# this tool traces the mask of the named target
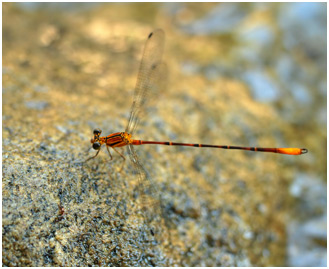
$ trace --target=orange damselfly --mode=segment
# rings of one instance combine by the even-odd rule
[[[132,145],[139,145],[152,144],[172,146],[206,147],[214,148],[242,150],[260,152],[268,152],[292,155],[299,155],[307,153],[309,150],[302,148],[275,148],[253,147],[230,146],[226,145],[214,145],[194,143],[161,142],[157,141],[152,141],[136,140],[132,139],[132,135],[140,119],[140,113],[145,103],[149,88],[155,88],[159,87],[156,83],[161,79],[160,68],[162,64],[162,57],[164,42],[164,34],[163,30],[159,29],[151,33],[150,33],[146,42],[136,85],[134,99],[128,123],[125,132],[119,132],[111,134],[107,136],[101,137],[101,130],[98,129],[94,130],[94,135],[91,141],[93,149],[98,150],[95,156],[88,159],[88,160],[96,157],[104,143],[108,149],[110,147],[114,149],[117,147],[129,146],[130,150],[134,153]]]
[[[98,129],[94,130],[94,134],[91,140],[93,149],[97,151],[96,155],[86,160],[87,161],[96,157],[100,151],[102,145],[105,145],[112,160],[112,156],[108,148],[113,148],[125,161],[125,157],[115,148],[128,146],[128,154],[139,176],[140,182],[143,186],[143,198],[146,205],[151,203],[149,198],[156,191],[152,185],[148,180],[145,170],[139,161],[133,146],[138,145],[152,144],[172,146],[204,147],[241,150],[261,152],[268,152],[293,155],[300,155],[308,152],[307,149],[299,148],[274,148],[252,147],[231,146],[223,145],[216,145],[189,143],[165,142],[154,141],[134,140],[132,136],[139,122],[149,95],[150,91],[157,91],[161,90],[162,84],[165,74],[164,64],[162,62],[162,56],[164,48],[164,42],[165,36],[163,30],[158,29],[150,33],[146,42],[141,62],[134,94],[134,97],[129,119],[125,132],[119,132],[110,134],[110,135],[101,137],[101,130]],[[154,202],[152,204],[154,207]]]

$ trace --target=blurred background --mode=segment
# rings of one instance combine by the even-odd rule
[[[96,265],[109,266],[156,265],[209,266],[327,266],[327,132],[327,3],[58,3],[3,3],[3,32],[2,153],[3,163],[2,246],[3,266],[81,266]],[[92,156],[89,142],[94,128],[102,128],[104,135],[124,130],[129,114],[139,64],[145,40],[150,32],[161,27],[166,33],[164,59],[168,68],[167,89],[150,100],[149,112],[135,135],[137,139],[245,146],[308,148],[309,153],[301,156],[287,156],[275,154],[192,148],[145,146],[138,148],[140,158],[161,195],[164,214],[171,224],[167,228],[174,242],[169,250],[161,245],[155,247],[146,244],[140,237],[142,228],[134,218],[138,211],[134,204],[134,176],[127,161],[123,173],[117,171],[122,160],[113,153],[114,161],[108,166],[106,151],[96,160],[86,166],[75,165],[76,161]],[[114,218],[113,208],[120,208]]]

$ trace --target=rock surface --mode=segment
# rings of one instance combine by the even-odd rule
[[[298,33],[294,24],[279,25],[290,15],[291,6],[275,4],[221,6],[215,3],[194,4],[107,4],[91,6],[27,6],[3,3],[3,99],[2,262],[4,266],[221,266],[283,266],[287,264],[287,237],[289,222],[294,223],[308,202],[303,201],[302,208],[298,207],[299,200],[289,191],[291,184],[301,176],[320,178],[321,184],[326,183],[326,132],[323,126],[325,106],[325,75],[321,53],[326,53],[320,39],[315,47],[310,43],[304,47],[281,40],[281,34]],[[142,50],[148,33],[160,27],[166,31],[165,56],[169,77],[167,90],[151,100],[147,117],[141,123],[135,136],[140,139],[152,140],[252,146],[285,146],[310,148],[307,155],[297,156],[192,148],[181,148],[146,145],[137,148],[140,160],[144,165],[161,201],[162,211],[159,235],[154,236],[143,220],[138,189],[138,179],[128,158],[120,172],[122,158],[114,152],[110,163],[105,148],[97,158],[85,164],[80,163],[95,153],[88,151],[93,128],[100,128],[107,134],[125,130]],[[211,30],[216,23],[212,12],[219,12],[218,17],[233,13],[235,17],[215,33]],[[309,214],[315,219],[324,213],[321,209],[311,210],[302,218],[306,225]],[[200,35],[200,28],[211,25],[206,35]],[[304,95],[297,95],[296,89],[302,85]],[[264,77],[259,85],[255,81],[259,76]],[[315,248],[324,248],[322,241]],[[264,96],[259,91],[263,86]]]

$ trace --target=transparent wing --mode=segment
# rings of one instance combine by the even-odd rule
[[[130,159],[133,165],[138,177],[138,184],[139,198],[141,202],[141,208],[144,220],[149,227],[150,225],[151,233],[159,237],[161,233],[160,229],[161,225],[162,212],[161,203],[160,197],[156,187],[150,180],[144,168],[140,162],[138,158],[137,154],[133,146],[131,144],[127,146]]]
[[[165,84],[166,78],[166,67],[162,62],[162,58],[164,47],[165,36],[163,30],[158,29],[150,34],[146,42],[140,66],[135,89],[133,102],[130,115],[127,126],[125,131],[128,133],[133,134],[137,126],[145,111],[145,105],[150,96],[149,95],[153,95],[157,92],[161,91]]]
[[[146,42],[141,62],[137,80],[131,112],[126,130],[126,133],[133,134],[140,120],[144,116],[147,102],[159,93],[166,85],[167,78],[166,65],[162,61],[162,57],[164,46],[165,36],[163,30],[159,29],[150,34]],[[127,146],[128,153],[138,178],[138,190],[140,195],[139,198],[145,223],[150,227],[150,232],[155,235],[158,240],[162,235],[161,234],[162,210],[160,197],[156,187],[150,180],[144,168],[140,162],[137,154],[132,144]]]

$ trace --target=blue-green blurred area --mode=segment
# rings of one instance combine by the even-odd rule
[[[313,124],[323,125],[327,123],[326,110],[326,47],[327,43],[326,32],[326,3],[289,3],[283,4],[261,3],[225,3],[221,4],[213,3],[194,4],[190,3],[112,3],[108,4],[94,3],[20,3],[19,6],[29,11],[69,12],[78,17],[80,13],[86,13],[101,9],[103,13],[116,9],[106,20],[110,22],[116,20],[134,20],[148,24],[156,24],[162,27],[169,26],[180,35],[201,36],[207,36],[211,39],[222,43],[221,54],[211,56],[205,61],[206,56],[198,55],[188,58],[188,50],[181,64],[183,73],[191,75],[195,73],[202,74],[210,80],[217,79],[223,76],[230,76],[238,79],[247,85],[255,101],[270,103],[277,107],[277,113],[286,121],[296,124],[304,123],[311,120]],[[160,14],[167,17],[167,21],[157,23],[156,18]],[[292,110],[292,106],[298,109]]]
[[[327,3],[3,3],[3,10],[3,237],[3,264],[9,266],[60,266],[114,265],[249,266],[326,266],[327,262],[327,191]],[[90,249],[77,255],[73,263],[68,249],[56,234],[64,229],[59,221],[41,249],[28,251],[28,255],[39,262],[24,260],[27,245],[32,244],[32,235],[17,239],[19,218],[10,216],[20,202],[16,171],[33,168],[50,166],[62,181],[72,177],[79,187],[82,182],[111,182],[109,170],[98,176],[101,169],[91,170],[82,175],[76,171],[57,168],[61,160],[80,158],[88,144],[93,128],[100,127],[107,133],[125,130],[142,49],[148,32],[161,27],[166,34],[164,59],[168,70],[168,89],[153,97],[148,116],[139,128],[138,137],[151,140],[270,147],[294,147],[307,148],[309,153],[299,156],[274,156],[270,154],[214,151],[200,149],[140,148],[139,152],[147,170],[154,173],[153,178],[169,179],[171,191],[164,192],[163,196],[175,205],[169,206],[176,222],[178,249],[167,256],[162,251],[144,259],[122,254],[127,260],[111,259],[101,262],[101,254],[107,257],[113,255],[112,243],[106,242],[106,249],[86,243]],[[96,194],[89,200],[88,195],[74,188],[52,197],[54,183],[47,182],[50,194],[45,194],[50,204],[58,198],[69,208],[81,210],[71,198],[74,192],[81,196],[81,208],[91,206],[93,200],[108,205],[110,201]],[[199,211],[199,217],[178,217],[186,209]],[[46,149],[48,156],[40,161],[37,154]],[[72,228],[72,219],[63,225],[81,233],[78,227]],[[38,226],[33,220],[34,237],[39,237]],[[31,199],[21,205],[38,208]],[[69,231],[68,237],[75,245],[80,243]],[[119,245],[127,239],[115,234]],[[108,190],[110,197],[115,191],[114,187]],[[125,177],[118,173],[117,178],[122,181]],[[61,244],[61,248],[53,242],[54,238]],[[40,193],[39,200],[45,199]]]

